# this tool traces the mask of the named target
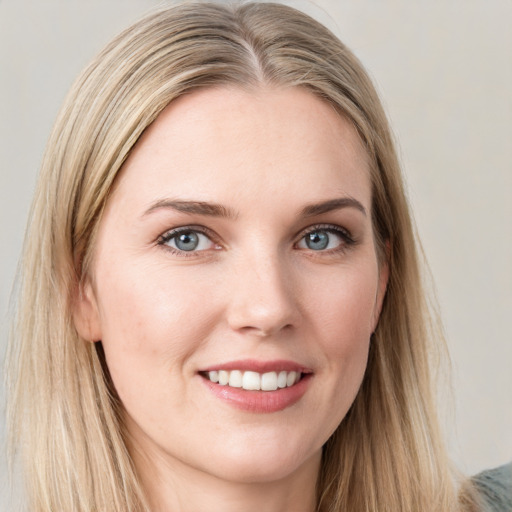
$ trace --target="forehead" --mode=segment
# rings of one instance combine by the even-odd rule
[[[197,91],[172,102],[146,131],[134,148],[122,170],[115,194],[122,194],[141,207],[159,197],[180,196],[197,200],[238,203],[245,207],[259,198],[270,194],[277,198],[295,199],[299,202],[323,200],[328,196],[357,195],[359,200],[370,206],[370,177],[367,154],[354,127],[329,104],[303,88],[263,89],[251,92],[225,87]]]

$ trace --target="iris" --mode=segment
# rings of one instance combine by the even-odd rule
[[[199,243],[199,237],[197,233],[191,232],[182,233],[175,237],[175,244],[178,249],[185,251],[193,251],[198,247]]]
[[[305,240],[307,247],[312,250],[323,250],[328,246],[329,242],[329,236],[327,232],[323,231],[316,231],[306,235]]]

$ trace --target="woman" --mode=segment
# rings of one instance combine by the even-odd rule
[[[452,472],[438,431],[430,366],[439,354],[441,338],[430,321],[423,292],[413,232],[389,128],[373,86],[356,58],[321,25],[288,7],[266,4],[231,7],[200,3],[164,9],[140,21],[113,41],[82,74],[69,94],[48,145],[26,239],[17,321],[9,358],[11,433],[23,459],[31,510],[248,510],[477,510],[479,497],[475,490]]]

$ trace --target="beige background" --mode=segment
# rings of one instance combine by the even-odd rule
[[[287,2],[313,14],[341,37],[363,61],[374,77],[396,132],[418,226],[435,280],[454,366],[454,402],[446,402],[455,419],[448,432],[451,453],[462,470],[471,473],[512,460],[512,60],[512,0],[318,0],[314,2]],[[56,111],[76,74],[111,37],[158,2],[147,0],[0,0],[0,351],[4,351],[8,300],[38,166]],[[0,458],[0,510],[8,510],[5,489],[7,479],[3,453]],[[3,440],[3,418],[0,436]]]

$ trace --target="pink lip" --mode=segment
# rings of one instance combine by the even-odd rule
[[[201,369],[200,372],[206,372],[218,370],[230,371],[234,370],[251,371],[262,373],[274,371],[293,371],[305,373],[312,373],[312,370],[292,361],[286,360],[261,361],[250,359],[233,361]]]
[[[313,377],[312,371],[294,362],[281,360],[269,361],[241,360],[210,367],[199,372],[203,382],[216,397],[238,409],[255,413],[270,413],[284,410],[299,401],[306,392]],[[261,373],[273,371],[296,371],[302,373],[301,380],[293,386],[272,391],[251,391],[211,382],[204,374],[216,370],[222,370],[229,371],[233,370],[250,371]]]

